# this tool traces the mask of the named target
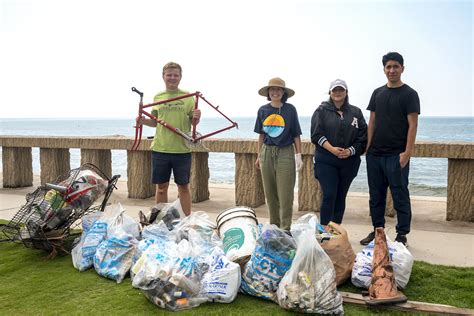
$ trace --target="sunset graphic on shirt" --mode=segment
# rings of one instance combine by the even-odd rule
[[[277,137],[281,135],[285,127],[285,121],[281,115],[277,114],[271,114],[264,120],[263,125],[263,131],[268,135],[271,137]]]

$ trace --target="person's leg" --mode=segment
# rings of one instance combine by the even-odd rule
[[[369,200],[370,212],[372,223],[374,230],[366,237],[359,241],[361,245],[368,245],[375,237],[375,228],[385,226],[385,213],[386,199],[388,184],[385,173],[385,157],[374,156],[369,154],[370,155],[366,155],[367,170],[367,174],[370,198]]]
[[[186,185],[177,185],[180,203],[183,210],[186,216],[191,214],[191,201],[192,203],[190,188],[189,184],[184,184]]]
[[[269,210],[269,214],[270,224],[274,224],[280,227],[280,217],[279,213],[280,205],[278,197],[277,187],[276,182],[276,178],[275,159],[274,146],[269,146],[263,145],[261,150],[260,157],[260,167],[262,179],[267,206]]]
[[[191,203],[192,201],[189,183],[191,168],[192,161],[192,157],[191,153],[186,153],[182,154],[172,154],[172,163],[171,161],[173,171],[174,179],[178,189],[178,194],[183,212],[187,215],[191,215]]]
[[[374,156],[370,154],[366,156],[367,168],[367,173],[369,190],[370,200],[369,198],[370,214],[374,228],[385,226],[385,212],[388,181],[385,172],[385,165],[386,157]]]
[[[335,201],[334,212],[332,219],[332,221],[338,224],[342,223],[346,205],[346,197],[353,179],[357,176],[361,161],[359,156],[354,156],[340,161],[342,168],[339,169],[339,175],[338,173],[339,182],[337,188],[337,193]]]
[[[296,177],[294,146],[291,145],[278,149],[276,160],[276,179],[278,196],[280,203],[280,208],[279,212],[280,220],[280,228],[289,231],[291,226],[293,209],[294,192]]]
[[[171,164],[168,155],[164,153],[156,152],[152,152],[152,183],[156,184],[155,201],[156,204],[163,202],[168,202],[168,191],[169,181],[171,174]]]
[[[163,203],[167,203],[168,201],[168,192],[169,182],[164,183],[156,184],[155,201],[156,204]]]
[[[338,176],[338,170],[334,163],[333,159],[328,155],[318,153],[316,155],[314,167],[316,180],[318,180],[322,190],[322,199],[320,207],[320,223],[323,225],[327,225],[329,221],[333,220],[333,214],[336,201],[336,196],[339,179]],[[338,159],[337,156],[333,158]]]
[[[408,187],[409,179],[409,163],[401,170],[399,159],[399,154],[388,158],[389,160],[387,164],[387,174],[389,183],[394,205],[397,215],[397,223],[396,228],[397,234],[405,235],[410,232],[411,216],[412,216],[410,199]]]

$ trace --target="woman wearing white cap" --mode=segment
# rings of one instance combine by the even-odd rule
[[[259,151],[255,166],[261,170],[263,184],[270,217],[270,224],[274,224],[285,230],[289,230],[291,225],[295,183],[296,179],[296,171],[299,171],[302,165],[301,152],[301,130],[296,109],[292,104],[285,102],[296,93],[291,89],[287,88],[284,81],[279,78],[269,79],[269,83],[258,91],[260,95],[266,97],[269,102],[259,108],[255,125],[254,131],[259,134],[258,145]]]
[[[330,98],[319,106],[314,113],[311,120],[311,142],[316,145],[315,154],[314,173],[322,188],[323,197],[320,209],[320,221],[322,225],[327,225],[331,221],[341,225],[345,209],[345,202],[348,190],[359,169],[360,163],[360,157],[366,149],[367,141],[367,125],[361,110],[349,103],[347,84],[344,80],[338,79],[331,82],[329,90]]]

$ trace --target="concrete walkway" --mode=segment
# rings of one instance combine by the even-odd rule
[[[450,221],[445,221],[446,209],[446,199],[430,197],[412,197],[412,207],[413,211],[412,230],[408,237],[409,250],[413,255],[415,260],[436,264],[474,267],[474,223]],[[367,235],[372,229],[369,215],[368,202],[368,195],[361,193],[350,193],[347,200],[347,205],[343,225],[349,233],[349,238],[356,253],[363,248],[358,241]],[[210,184],[210,200],[199,203],[193,204],[193,211],[205,211],[214,220],[221,211],[235,206],[234,186]],[[33,191],[36,187],[13,189],[0,188],[0,219],[10,220],[25,202],[25,195]],[[127,198],[126,182],[122,180],[118,184],[118,190],[114,191],[109,200],[110,203],[121,203],[129,215],[138,218],[138,210],[146,212],[154,205],[154,198],[140,200]],[[396,219],[387,218],[386,228],[388,236],[393,240],[396,235],[395,229]],[[260,223],[268,222],[268,216],[266,204],[255,209]],[[170,201],[176,199],[177,195],[175,186],[171,184],[169,197]],[[296,211],[296,204],[293,219],[295,219],[304,214]],[[35,179],[35,185],[38,185],[38,179]],[[298,200],[295,194],[295,204]]]

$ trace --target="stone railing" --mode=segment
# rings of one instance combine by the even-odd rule
[[[151,183],[151,163],[150,140],[142,140],[137,152],[128,150],[133,142],[133,138],[121,136],[87,137],[64,137],[42,136],[33,137],[13,136],[0,136],[0,144],[3,150],[3,187],[16,187],[31,186],[33,182],[32,161],[32,147],[40,147],[41,184],[45,183],[70,170],[70,148],[81,148],[81,164],[89,162],[94,164],[110,176],[112,172],[111,150],[127,150],[127,179],[128,197],[133,198],[147,198],[154,195],[154,187]],[[265,203],[263,188],[260,173],[255,167],[257,144],[256,140],[232,139],[213,139],[202,141],[204,148],[193,149],[193,156],[191,177],[192,199],[194,203],[209,199],[209,177],[208,158],[209,152],[235,153],[235,204],[257,207]],[[416,142],[413,157],[448,158],[447,209],[446,220],[474,221],[473,203],[474,143],[470,142],[442,143],[436,142]],[[308,141],[303,141],[302,150],[304,165],[298,176],[298,211],[319,211],[320,197],[319,183],[314,179],[312,162],[314,146]],[[388,212],[393,214],[393,204],[389,203]]]

